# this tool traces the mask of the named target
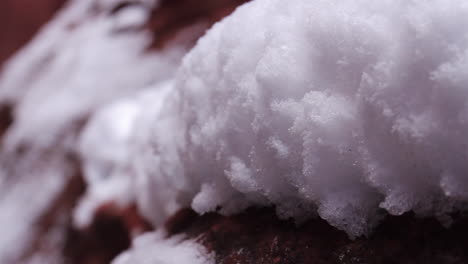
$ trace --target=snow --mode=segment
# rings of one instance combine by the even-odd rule
[[[230,215],[252,205],[274,205],[281,218],[293,217],[299,222],[316,214],[353,237],[369,233],[381,217],[381,209],[395,216],[412,210],[419,215],[443,218],[452,211],[464,209],[468,188],[465,135],[468,131],[466,69],[468,65],[468,4],[464,1],[369,1],[312,1],[292,0],[286,5],[280,0],[258,0],[241,7],[232,15],[214,26],[185,57],[176,77],[174,85],[161,110],[134,127],[135,131],[146,131],[134,153],[136,176],[143,184],[137,186],[137,198],[142,212],[157,224],[166,219],[163,214],[188,205],[200,213],[215,211]]]
[[[49,28],[56,29],[52,26],[62,27],[61,35],[49,36],[52,30],[40,34],[29,46],[12,61],[0,83],[0,90],[6,94],[1,98],[18,102],[14,114],[15,120],[14,127],[8,133],[8,143],[21,141],[33,144],[51,145],[55,139],[59,137],[61,132],[79,119],[88,116],[99,107],[116,99],[124,96],[128,96],[152,83],[169,78],[174,72],[180,58],[186,50],[177,47],[162,54],[145,52],[145,48],[149,45],[150,37],[140,31],[118,31],[117,25],[121,24],[118,13],[116,20],[105,13],[93,19],[84,19],[78,27],[73,30],[66,30],[67,23],[58,19],[53,21]],[[28,65],[31,69],[26,71],[22,70],[22,74],[38,71],[37,66],[35,52],[40,53],[40,57],[48,56],[45,67],[41,65],[41,74],[23,85],[24,76],[19,77],[12,73],[17,69]],[[39,139],[34,135],[42,129],[46,129],[43,134],[50,134]],[[44,46],[50,47],[46,50],[38,50]],[[119,13],[132,11],[121,10]],[[23,59],[22,54],[28,55]]]
[[[206,253],[204,247],[192,240],[184,240],[184,237],[177,235],[170,238],[165,238],[163,232],[155,232],[153,233],[147,233],[139,237],[133,241],[133,248],[117,257],[112,263],[115,264],[131,264],[135,263],[148,264],[207,264],[214,263],[214,255]]]
[[[2,236],[0,239],[0,263],[17,263],[17,258],[23,254],[23,250],[31,245],[31,237],[37,236],[37,230],[33,227],[37,225],[37,220],[47,212],[51,202],[59,195],[65,184],[65,179],[64,174],[71,173],[69,166],[64,165],[64,160],[59,158],[52,154],[53,158],[47,158],[41,163],[32,163],[28,157],[21,161],[16,161],[16,166],[21,166],[21,174],[14,171],[5,169],[6,166],[2,163],[2,173],[13,172],[12,179],[8,179],[4,182],[0,184],[0,224],[2,232]],[[64,241],[58,241],[59,245]],[[34,169],[30,168],[35,165]]]
[[[285,219],[292,217],[298,222],[317,215],[353,237],[368,234],[382,217],[382,212],[397,215],[412,211],[421,216],[434,216],[444,220],[452,211],[465,210],[468,199],[467,157],[468,151],[464,136],[468,131],[468,31],[468,3],[461,0],[410,0],[304,1],[257,0],[242,6],[230,16],[215,25],[179,63],[186,50],[178,47],[159,53],[147,53],[145,49],[151,39],[138,29],[147,15],[146,2],[111,16],[109,10],[115,0],[99,1],[104,11],[89,15],[93,1],[77,1],[73,2],[24,49],[6,65],[0,80],[0,101],[15,103],[15,122],[6,134],[2,164],[13,163],[10,154],[25,145],[33,149],[29,159],[36,160],[52,148],[57,156],[77,150],[81,157],[88,189],[75,211],[75,225],[83,227],[90,223],[95,209],[104,202],[111,200],[124,206],[135,202],[143,215],[158,227],[179,208],[191,207],[200,214],[215,211],[225,214],[237,213],[250,206],[275,206],[278,216]],[[178,237],[166,239],[160,233],[137,238],[134,248],[117,259],[114,263],[162,263],[207,262],[194,242]],[[28,177],[25,191],[34,192],[33,183],[67,177],[67,171],[56,158],[45,166],[56,173],[40,173],[37,178]],[[44,202],[58,189],[57,182],[38,189]],[[10,218],[34,218],[37,213],[16,209]],[[24,222],[11,232],[27,234],[29,222]],[[79,121],[88,117],[90,121],[78,136]],[[1,198],[0,208],[7,206],[12,200]],[[12,243],[7,234],[0,245]]]
[[[22,263],[35,262],[34,258],[47,257],[39,252],[28,260],[22,254],[28,251],[36,235],[46,240],[49,234],[39,234],[37,223],[51,207],[66,185],[76,173],[76,164],[70,159],[78,150],[77,142],[83,124],[94,112],[118,99],[131,96],[137,92],[166,79],[172,79],[176,69],[187,49],[176,45],[161,52],[151,52],[147,50],[153,36],[140,28],[148,17],[149,8],[158,1],[136,1],[112,15],[112,10],[124,1],[118,0],[71,0],[30,42],[5,64],[0,76],[0,104],[12,105],[14,122],[4,135],[0,152],[0,224],[2,235],[0,239],[0,263],[17,263],[21,257]],[[90,221],[86,217],[86,210],[91,211],[95,209],[96,201],[103,202],[116,193],[128,190],[128,177],[113,178],[112,185],[102,188],[90,187],[91,199],[81,207],[82,217],[74,221],[81,227]],[[125,130],[131,116],[126,116],[126,121],[122,116],[121,123],[116,123],[108,129],[120,131],[115,138],[108,138],[112,142],[118,142],[130,132]],[[63,242],[49,241],[57,251]],[[129,200],[122,197],[118,204],[126,204]],[[116,154],[113,158],[122,159],[122,154]],[[129,111],[124,104],[120,112]],[[94,156],[106,155],[104,150]],[[118,149],[113,153],[122,153],[123,149]],[[59,230],[64,226],[50,228]]]
[[[78,148],[83,160],[84,177],[89,186],[74,214],[75,224],[80,227],[87,227],[91,222],[97,208],[107,202],[112,202],[124,208],[135,202],[137,189],[138,179],[128,176],[137,174],[132,163],[138,161],[134,159],[132,149],[139,136],[134,133],[133,129],[138,122],[143,122],[144,116],[159,110],[165,95],[172,87],[171,82],[163,82],[152,87],[145,89],[131,97],[119,100],[97,111],[87,125],[80,136]]]
[[[114,27],[118,30],[129,30],[129,29],[142,27],[147,20],[148,20],[150,11],[147,7],[138,5],[136,6],[131,6],[127,7],[120,11],[115,14],[116,18],[115,17]]]

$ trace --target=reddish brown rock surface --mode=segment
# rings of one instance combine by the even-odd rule
[[[251,0],[205,0],[201,1],[197,0],[162,0],[157,8],[152,12],[150,20],[147,27],[154,32],[155,36],[153,43],[153,48],[160,49],[169,44],[182,31],[198,23],[203,24],[202,29],[198,31],[198,34],[194,34],[191,39],[187,40],[190,44],[194,44],[197,39],[213,24],[231,13],[240,5]]]
[[[127,208],[120,208],[112,204],[104,204],[98,211],[92,224],[84,230],[79,230],[69,225],[63,254],[65,255],[67,263],[72,264],[91,264],[108,263],[120,253],[129,248],[133,236],[152,229],[151,227],[138,213],[135,206],[131,206]]]
[[[2,0],[0,3],[0,68],[4,61],[23,45],[28,42],[41,26],[51,18],[54,14],[63,4],[67,0]]]
[[[231,264],[269,264],[273,263],[290,264],[308,263],[313,264],[362,264],[366,263],[379,264],[399,264],[403,263],[420,264],[434,263],[443,264],[456,264],[468,263],[468,221],[467,217],[461,217],[448,229],[442,227],[440,223],[433,219],[419,219],[409,214],[397,217],[387,217],[370,237],[351,240],[342,232],[332,227],[324,221],[319,219],[312,220],[297,228],[292,221],[279,221],[272,209],[250,209],[245,212],[235,216],[227,217],[212,213],[201,216],[197,216],[189,210],[182,211],[168,223],[171,233],[184,233],[202,243],[208,250],[216,253],[216,263]]]

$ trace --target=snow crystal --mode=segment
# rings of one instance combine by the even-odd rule
[[[207,264],[214,263],[214,259],[212,255],[206,253],[204,247],[191,240],[183,240],[183,236],[174,236],[170,238],[164,238],[163,232],[158,232],[154,233],[148,233],[141,236],[134,240],[132,248],[119,256],[111,263],[116,264],[130,264],[139,263],[143,264],[147,263],[158,264]]]
[[[157,224],[169,210],[160,210],[170,205],[191,206],[200,213],[217,210],[227,214],[237,212],[250,205],[275,205],[280,217],[302,219],[316,213],[333,225],[353,236],[365,234],[379,221],[381,209],[396,215],[411,211],[424,215],[440,216],[460,208],[468,198],[467,158],[468,150],[463,136],[468,132],[467,78],[468,54],[468,3],[464,1],[370,1],[302,1],[258,0],[241,7],[229,17],[214,26],[185,58],[170,93],[166,96],[161,110],[148,115],[133,129],[139,133],[133,158],[138,181],[146,183],[138,186],[137,196],[141,210]]]

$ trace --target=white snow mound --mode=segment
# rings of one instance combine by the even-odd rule
[[[442,218],[468,201],[468,145],[465,141],[468,129],[468,2],[461,0],[408,1],[372,0],[344,1],[258,0],[243,6],[230,16],[214,26],[185,58],[170,92],[164,95],[163,106],[157,105],[155,111],[148,102],[134,122],[135,147],[130,148],[137,184],[136,198],[143,213],[157,224],[177,208],[189,206],[201,213],[217,210],[226,214],[234,213],[252,205],[275,205],[279,216],[283,218],[293,217],[299,221],[316,213],[331,224],[353,236],[367,234],[379,219],[382,211],[397,215],[410,211]]]

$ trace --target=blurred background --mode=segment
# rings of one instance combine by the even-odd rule
[[[32,38],[32,37],[42,25],[52,18],[53,14],[63,5],[66,0],[2,0],[0,3],[0,64],[2,63],[18,49]]]

